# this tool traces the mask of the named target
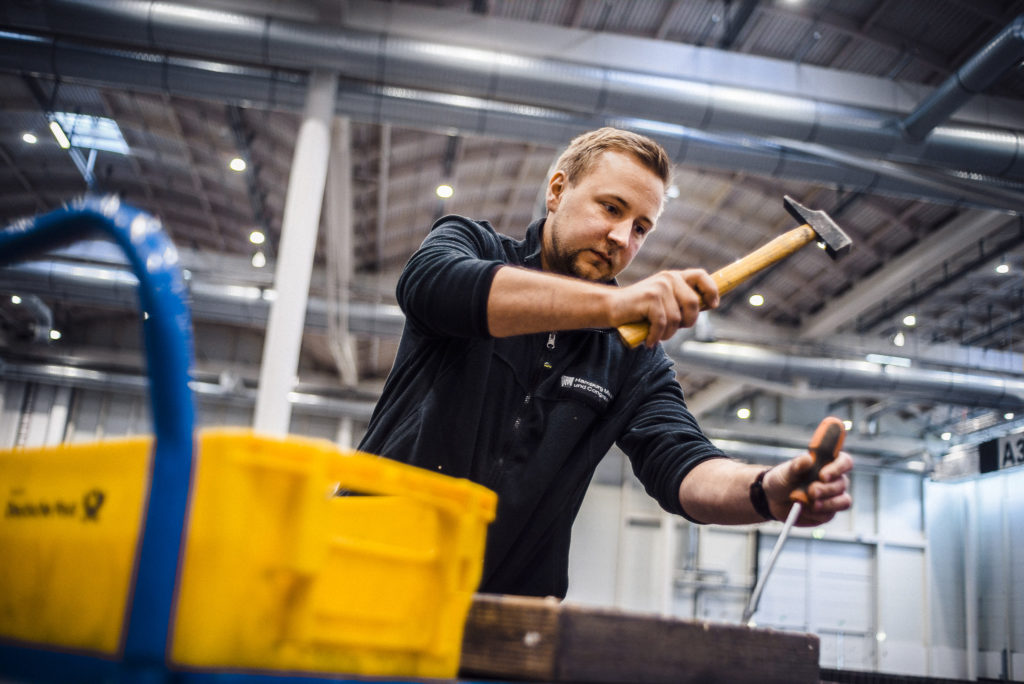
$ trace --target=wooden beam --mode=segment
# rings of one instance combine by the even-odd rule
[[[746,627],[742,625],[677,619],[623,611],[566,604],[550,599],[477,594],[466,621],[460,675],[556,682],[702,684],[720,682],[734,684],[818,684],[820,644],[817,635]]]

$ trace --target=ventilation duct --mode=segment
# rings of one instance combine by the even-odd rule
[[[687,340],[667,343],[667,350],[681,365],[745,378],[754,381],[777,383],[837,392],[885,394],[920,401],[1018,411],[1024,410],[1024,381],[977,374],[890,366],[861,361],[799,357],[776,353],[764,348],[720,342],[709,343]],[[0,286],[45,296],[55,296],[63,300],[130,310],[137,309],[136,290],[132,276],[123,270],[55,262],[28,262],[3,269]],[[269,307],[261,288],[198,283],[190,281],[190,303],[195,319],[236,325],[265,326]],[[405,319],[398,306],[352,302],[349,322],[352,333],[399,336]],[[326,331],[326,304],[324,300],[310,297],[306,319],[307,328],[322,332]]]
[[[984,183],[922,177],[921,173],[891,164],[875,164],[844,152],[830,160],[811,147],[806,153],[795,145],[748,138],[736,139],[678,126],[642,120],[593,116],[588,118],[552,109],[516,106],[500,102],[405,88],[382,87],[343,79],[339,83],[338,113],[359,121],[438,130],[453,128],[485,136],[561,145],[579,132],[608,124],[641,130],[664,143],[677,163],[732,172],[737,171],[936,201],[997,209],[1012,209],[1024,205],[1024,185],[991,178]],[[305,95],[306,75],[295,72],[92,47],[63,40],[0,32],[0,68],[134,89],[276,109],[301,110]]]
[[[909,399],[921,402],[1016,411],[1024,410],[1024,381],[1007,378],[920,368],[907,368],[864,361],[790,356],[761,348],[737,344],[684,341],[677,345],[670,345],[670,352],[680,365],[700,371],[710,371],[747,379],[753,383],[785,384],[807,389],[833,391],[838,393],[879,395]]]
[[[172,55],[141,55],[134,65],[104,70],[106,82],[132,84],[149,63],[168,77],[167,88],[175,87],[175,77],[203,62],[171,56],[185,55],[228,62],[228,76],[240,82],[214,96],[238,98],[253,73],[238,65],[256,66],[271,73],[322,68],[337,71],[352,83],[339,96],[339,110],[359,120],[362,113],[378,121],[407,125],[454,127],[483,134],[523,137],[566,140],[568,134],[606,122],[637,126],[649,124],[656,138],[661,134],[675,159],[686,164],[705,164],[704,156],[726,158],[718,164],[760,173],[802,177],[887,192],[876,174],[844,169],[848,177],[841,180],[808,173],[815,164],[808,158],[773,149],[761,139],[774,138],[843,149],[905,163],[924,164],[962,172],[965,184],[986,175],[1015,180],[1024,179],[1024,140],[1018,131],[962,126],[936,128],[924,142],[908,141],[897,124],[900,114],[794,96],[543,57],[476,49],[379,32],[363,31],[144,0],[109,3],[96,0],[53,0],[27,5],[7,3],[0,13],[2,23],[18,29],[113,43]],[[19,49],[0,61],[6,67],[64,76],[98,66],[60,53],[62,43],[32,51],[23,40]],[[687,130],[734,136],[731,146],[719,141],[707,156],[707,142]],[[289,102],[295,94],[273,92],[269,98]],[[116,53],[122,61],[138,55],[128,50]],[[256,84],[269,92],[268,83]]]
[[[947,119],[968,100],[975,95],[987,89],[1010,69],[1020,64],[1024,56],[1024,14],[1016,18],[985,46],[937,88],[934,92],[903,120],[901,124],[908,138],[915,141],[921,140],[939,124]]]

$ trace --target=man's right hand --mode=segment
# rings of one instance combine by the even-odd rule
[[[627,287],[619,288],[615,296],[613,317],[618,325],[646,320],[650,327],[645,343],[649,348],[672,337],[679,329],[694,326],[701,309],[715,309],[719,303],[718,289],[710,275],[703,269],[678,270],[662,271]]]

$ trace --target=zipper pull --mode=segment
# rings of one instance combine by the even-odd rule
[[[555,348],[556,333],[552,331],[549,335],[546,346],[548,350],[554,350]]]

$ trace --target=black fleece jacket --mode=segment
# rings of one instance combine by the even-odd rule
[[[360,446],[362,450],[479,483],[499,494],[497,517],[489,528],[481,592],[564,597],[568,583],[568,559],[571,527],[598,462],[617,441],[649,494],[666,510],[686,516],[677,497],[681,480],[698,462],[725,455],[710,444],[687,409],[670,361],[662,348],[627,350],[613,329],[595,329],[494,338],[487,330],[486,304],[494,274],[503,263],[539,269],[542,219],[531,225],[523,242],[499,234],[487,223],[450,215],[439,220],[406,266],[398,282],[397,297],[407,319],[396,360]]]

